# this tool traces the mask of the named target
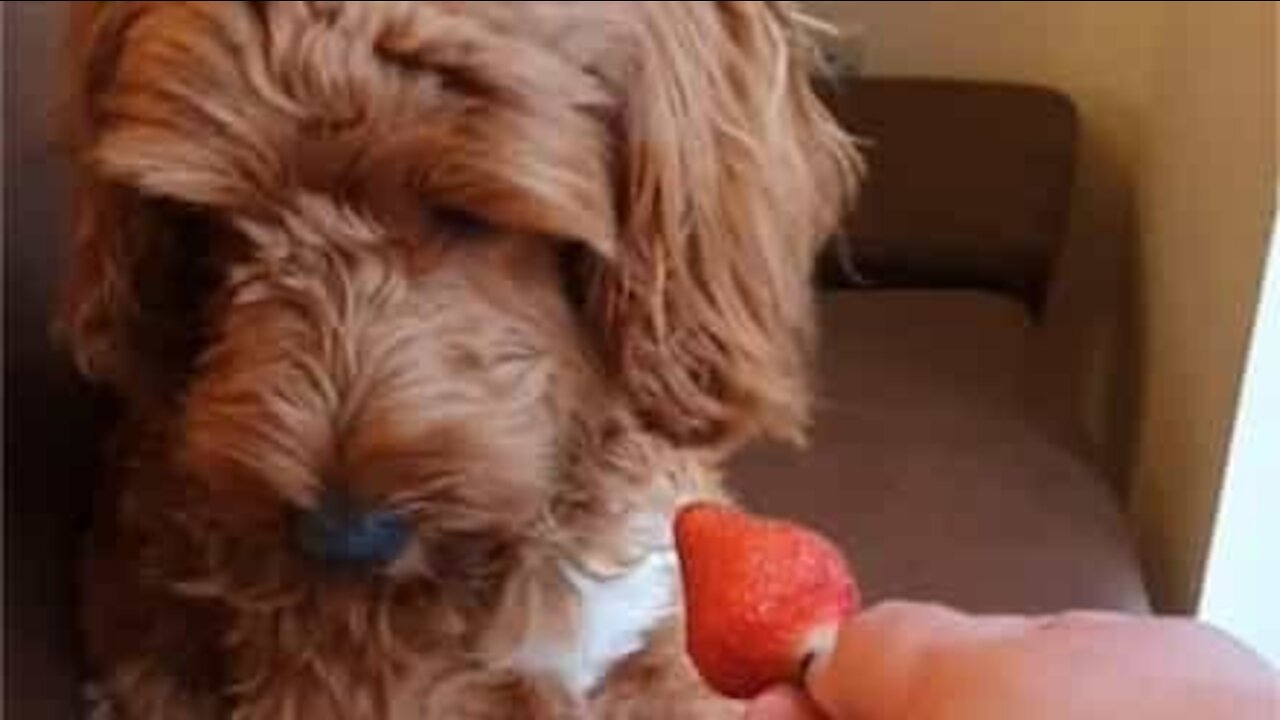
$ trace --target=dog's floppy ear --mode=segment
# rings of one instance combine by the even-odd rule
[[[201,340],[200,305],[212,282],[213,265],[204,239],[203,220],[189,207],[143,197],[130,188],[83,178],[76,189],[72,246],[55,318],[55,332],[68,346],[81,373],[94,382],[104,384],[129,401],[159,397],[172,391],[191,362]]]
[[[110,84],[128,26],[141,11],[138,3],[75,3],[69,10],[67,95],[65,101],[65,139],[73,170],[71,247],[54,320],[56,333],[69,347],[81,372],[93,381],[107,385],[129,401],[165,392],[180,367],[189,359],[197,331],[193,306],[206,283],[200,214],[178,199],[147,194],[129,183],[103,175],[94,153],[100,146],[100,93]]]
[[[694,445],[732,444],[760,431],[789,440],[803,440],[808,411],[807,374],[812,332],[810,279],[815,257],[853,188],[858,165],[852,146],[810,89],[808,54],[789,6],[777,2],[641,3],[635,41],[638,54],[626,84],[620,175],[621,243],[616,261],[601,265],[592,280],[588,308],[595,313],[614,367],[646,423],[677,442]]]

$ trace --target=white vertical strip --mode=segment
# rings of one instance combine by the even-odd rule
[[[1274,216],[1272,235],[1238,407],[1206,568],[1197,616],[1233,634],[1280,666],[1280,224]]]

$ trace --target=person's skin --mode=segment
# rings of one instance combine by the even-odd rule
[[[746,711],[748,720],[1087,720],[1122,717],[1127,720],[1280,720],[1280,675],[1261,658],[1216,629],[1189,620],[1081,612],[1041,617],[973,616],[933,604],[894,602],[873,606],[844,623],[833,650],[809,669],[806,693],[794,688],[776,688],[754,700]]]

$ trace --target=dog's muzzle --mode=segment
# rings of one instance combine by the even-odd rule
[[[410,537],[410,525],[406,519],[393,511],[362,508],[338,494],[328,494],[312,509],[300,512],[295,519],[295,539],[299,548],[306,556],[326,564],[356,569],[378,569],[390,563],[400,555]]]

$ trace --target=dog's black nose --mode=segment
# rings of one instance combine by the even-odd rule
[[[406,519],[391,511],[362,509],[340,497],[326,496],[316,507],[297,515],[295,526],[296,539],[301,550],[311,558],[325,563],[356,568],[374,568],[388,564],[400,554],[410,536],[410,528]]]

